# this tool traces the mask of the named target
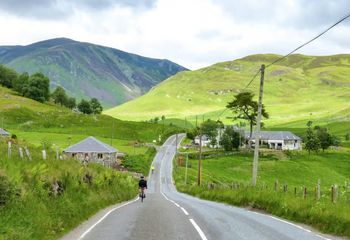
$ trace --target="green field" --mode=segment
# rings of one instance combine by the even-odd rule
[[[89,115],[79,114],[53,104],[44,104],[18,96],[13,92],[5,88],[0,88],[0,127],[4,128],[18,138],[14,141],[11,160],[7,156],[7,139],[0,138],[0,240],[17,239],[56,239],[76,226],[101,209],[113,204],[133,198],[137,193],[136,180],[129,174],[108,169],[98,164],[91,164],[84,166],[76,160],[70,159],[63,161],[56,160],[56,149],[62,150],[70,145],[74,144],[89,136],[93,136],[109,144],[128,155],[122,160],[122,164],[126,169],[146,175],[155,154],[154,148],[147,147],[146,144],[158,140],[164,141],[168,136],[180,129],[175,126],[164,125],[142,122],[123,121],[104,115]],[[29,147],[32,158],[32,161],[20,158],[18,147]],[[44,147],[47,148],[48,159],[43,162],[41,152]],[[56,195],[53,189],[54,183],[59,183],[61,192]]]
[[[175,166],[174,177],[178,190],[199,197],[215,201],[220,201],[235,205],[259,209],[291,220],[308,224],[313,226],[324,232],[350,236],[350,179],[349,175],[350,169],[350,149],[344,149],[340,151],[329,151],[322,153],[309,155],[305,152],[279,152],[263,151],[259,163],[258,184],[256,188],[250,187],[253,155],[235,152],[229,156],[213,157],[205,158],[202,162],[202,187],[197,187],[197,171],[198,159],[194,156],[189,159],[189,163],[187,185],[185,185],[185,164]],[[338,185],[338,198],[336,203],[332,203],[330,190],[333,185]],[[316,201],[315,189],[319,178],[321,182],[321,199]],[[304,186],[307,190],[306,200],[303,196]],[[282,190],[287,183],[289,191]],[[277,191],[273,190],[277,179]],[[221,154],[217,152],[213,154]]]
[[[270,115],[270,119],[265,121],[267,127],[304,127],[307,121],[311,120],[323,125],[338,122],[346,123],[344,129],[350,132],[350,80],[350,55],[339,55],[318,57],[314,56],[306,56],[297,54],[289,57],[285,60],[271,67],[266,70],[264,102],[266,108]],[[246,85],[262,64],[266,64],[276,59],[278,55],[267,54],[263,55],[254,55],[233,61],[220,63],[194,71],[181,72],[161,83],[143,96],[112,109],[106,110],[106,114],[127,120],[146,120],[164,115],[168,118],[177,118],[182,119],[186,118],[194,123],[197,114],[199,122],[203,119],[220,119],[228,124],[232,121],[226,118],[232,114],[227,110],[219,117],[229,100]],[[259,76],[247,90],[258,94]]]
[[[65,108],[60,107],[53,104],[44,104],[25,98],[18,96],[8,89],[0,87],[0,126],[15,134],[19,140],[39,147],[43,142],[47,142],[62,150],[70,145],[75,143],[89,136],[94,136],[103,141],[116,147],[119,151],[131,154],[137,154],[146,153],[147,147],[142,147],[142,143],[153,142],[153,140],[158,140],[161,135],[161,141],[165,140],[169,135],[179,130],[178,126],[173,126],[142,122],[123,121],[104,115],[86,115],[73,112]],[[134,147],[134,142],[140,142],[139,147]]]
[[[0,240],[19,239],[23,240],[42,239],[48,240],[58,238],[101,209],[110,205],[133,198],[137,193],[136,180],[129,175],[108,169],[98,164],[90,164],[86,166],[75,160],[67,160],[63,161],[55,160],[55,153],[48,150],[48,160],[42,161],[40,149],[30,147],[32,161],[19,158],[18,151],[14,151],[11,158],[7,159],[7,143],[0,138],[0,223]],[[56,182],[59,186],[59,190],[55,193],[53,186]],[[17,145],[13,144],[13,149],[17,149]]]

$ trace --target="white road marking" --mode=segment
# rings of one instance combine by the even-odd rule
[[[260,213],[248,210],[247,211],[249,212],[266,217],[269,217],[276,220],[284,223],[295,227],[305,231],[309,233],[315,234],[316,236],[325,240],[333,240],[331,239],[330,239],[315,233],[310,230],[293,223],[287,221],[270,215]]]
[[[181,209],[184,213],[184,214],[188,216],[189,214],[182,206]]]
[[[137,198],[133,200],[116,207],[109,211],[101,218],[94,224],[81,235],[78,239],[79,240],[83,239],[93,228],[104,220],[109,214],[118,209],[125,206],[130,204],[140,199],[139,198],[138,196]]]
[[[331,240],[331,239],[324,237],[318,234],[315,235],[325,240]]]
[[[199,234],[202,240],[207,240],[206,236],[205,235],[201,229],[196,223],[193,219],[189,219],[192,224]]]
[[[167,155],[168,149],[166,148],[165,154],[164,154],[162,159],[161,160],[161,165],[159,173],[160,183],[160,192],[166,200],[171,202],[173,203],[183,211],[186,216],[190,215],[189,214],[186,210],[174,201],[167,197],[162,191],[162,184],[161,180],[162,172],[163,161],[166,155]],[[192,224],[200,236],[202,240],[207,240],[206,236],[205,235],[201,229],[196,223],[193,219],[189,219]],[[170,146],[174,143],[175,139],[174,139],[172,143],[169,147],[173,147],[174,146]],[[166,177],[165,179],[165,183],[167,183]]]

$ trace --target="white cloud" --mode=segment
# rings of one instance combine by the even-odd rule
[[[48,18],[20,17],[11,11],[3,11],[0,15],[0,23],[2,27],[2,33],[0,39],[0,45],[10,45],[25,44],[56,37],[67,37],[76,40],[89,42],[108,46],[149,57],[166,58],[193,69],[206,66],[221,61],[231,60],[251,54],[262,53],[275,53],[282,54],[286,53],[312,37],[326,26],[330,25],[339,18],[346,11],[347,1],[339,0],[335,1],[327,8],[328,1],[317,1],[320,6],[310,13],[310,8],[316,4],[307,3],[312,1],[299,0],[279,1],[275,0],[267,1],[247,0],[239,4],[235,1],[225,0],[218,1],[208,0],[158,0],[157,2],[147,1],[147,7],[138,7],[122,4],[112,4],[113,1],[106,1],[106,6],[94,10],[94,1],[87,7],[79,7],[79,4],[65,5],[60,5],[60,12],[65,7],[69,9],[69,13],[61,18]],[[350,53],[350,47],[347,43],[350,35],[350,25],[349,20],[300,52],[302,53],[322,55],[323,54]]]

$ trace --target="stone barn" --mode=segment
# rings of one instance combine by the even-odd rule
[[[91,162],[100,163],[104,165],[109,167],[117,162],[117,149],[116,149],[109,145],[100,141],[95,138],[90,136],[78,143],[67,148],[63,152],[66,156],[75,158],[79,160],[83,163],[86,164]]]
[[[1,128],[0,129],[0,136],[5,137],[10,137],[10,133]]]

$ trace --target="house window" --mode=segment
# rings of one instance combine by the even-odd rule
[[[102,159],[103,158],[103,154],[101,153],[98,154],[98,159]]]

